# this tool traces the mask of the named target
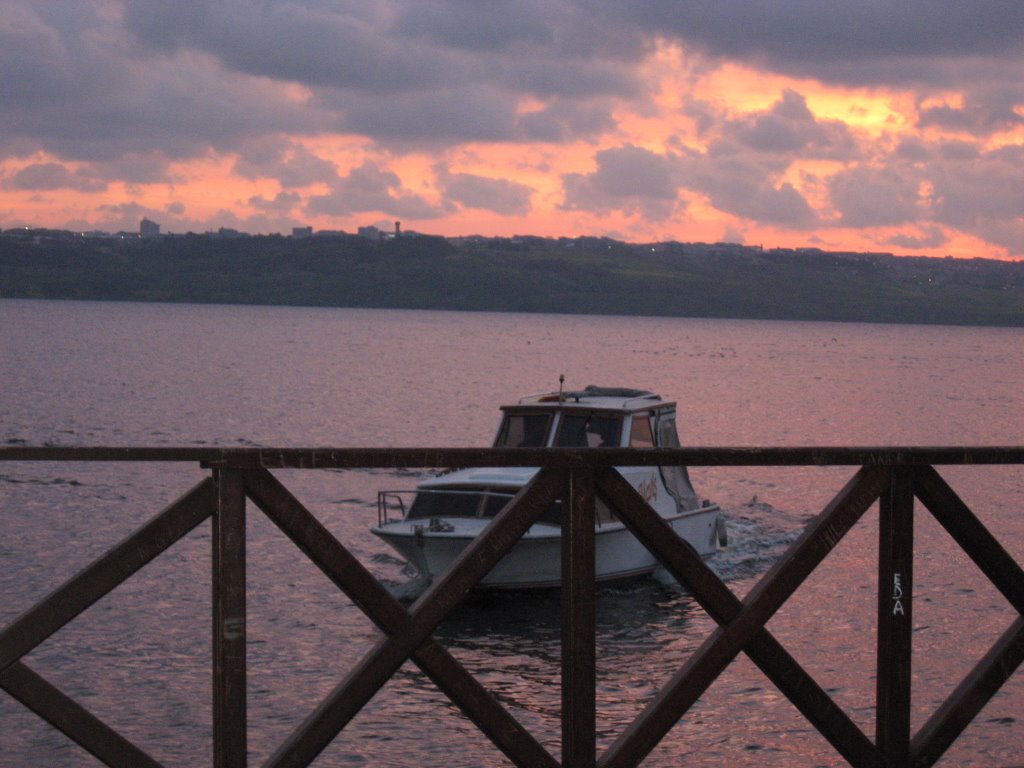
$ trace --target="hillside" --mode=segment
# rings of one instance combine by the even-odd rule
[[[1024,262],[897,257],[883,254],[839,254],[816,251],[762,251],[756,248],[675,243],[632,245],[605,239],[552,239],[530,238],[453,240],[425,236],[376,241],[349,235],[295,239],[279,236],[224,238],[211,235],[189,235],[148,239],[20,238],[0,235],[0,297],[399,308],[734,318],[1024,326]]]

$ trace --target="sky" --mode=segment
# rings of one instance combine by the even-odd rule
[[[0,0],[0,228],[31,226],[79,230],[136,231],[143,216],[157,222],[165,233],[225,229],[288,234],[297,226],[353,232],[366,224],[450,236],[605,236],[631,242],[676,240],[961,257],[1024,258],[1024,1],[998,0],[367,0]]]

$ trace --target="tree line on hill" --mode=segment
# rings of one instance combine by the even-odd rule
[[[728,318],[1024,326],[1024,262],[900,257],[883,254],[837,254],[814,250],[773,250],[736,246],[711,247],[676,243],[635,245],[605,239],[483,238],[450,239],[428,236],[375,240],[354,236],[291,238],[274,235],[227,239],[203,234],[146,239],[28,238],[0,237],[0,298],[25,298],[216,303]]]

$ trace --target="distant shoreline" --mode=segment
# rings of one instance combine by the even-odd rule
[[[604,239],[450,239],[424,236],[382,240],[343,236],[295,239],[276,236],[232,238],[192,235],[127,241],[82,239],[50,242],[0,237],[0,297],[246,305],[310,306],[603,315],[1024,327],[1024,262],[901,257],[884,254],[840,254],[811,250],[764,250],[741,246],[668,243],[637,246]]]

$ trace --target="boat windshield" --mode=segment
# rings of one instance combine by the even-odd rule
[[[587,412],[577,413],[563,413],[556,444],[559,447],[615,447],[619,445],[622,425],[622,416]]]
[[[418,492],[409,510],[408,519],[425,519],[435,517],[465,517],[469,518],[492,517],[512,498],[513,493],[491,492],[487,490],[465,490],[422,490]]]
[[[510,413],[505,415],[495,442],[495,447],[544,447],[547,443],[547,437],[551,420],[551,413]]]
[[[515,495],[513,491],[483,488],[478,490],[444,489],[419,490],[408,512],[407,520],[438,518],[479,518],[490,519],[497,515]],[[557,498],[540,516],[537,522],[551,525],[561,525],[562,513],[562,500]]]

